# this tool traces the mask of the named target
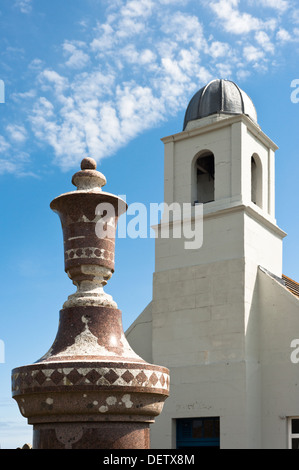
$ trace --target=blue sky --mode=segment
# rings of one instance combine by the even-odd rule
[[[34,362],[48,350],[56,336],[59,310],[74,288],[64,272],[62,234],[59,219],[49,208],[50,201],[59,194],[72,190],[71,178],[84,155],[93,156],[107,179],[106,191],[125,196],[128,203],[139,202],[146,204],[163,201],[163,150],[162,137],[181,131],[186,107],[193,94],[212,78],[227,78],[235,81],[254,100],[261,128],[279,147],[276,156],[276,214],[278,225],[289,234],[284,242],[284,274],[299,280],[298,246],[299,226],[297,212],[299,198],[298,103],[291,101],[292,81],[299,78],[298,62],[299,42],[299,9],[297,0],[50,0],[0,0],[0,79],[5,83],[5,103],[0,103],[1,278],[0,337],[5,346],[5,362],[0,364],[0,444],[2,448],[13,448],[31,441],[32,431],[11,398],[10,375],[12,368]],[[117,239],[116,248],[116,271],[105,290],[115,299],[123,313],[124,329],[129,326],[151,299],[154,264],[154,239]]]

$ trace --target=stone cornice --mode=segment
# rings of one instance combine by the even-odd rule
[[[224,128],[232,125],[239,122],[243,122],[254,136],[261,140],[265,145],[275,151],[278,149],[278,146],[262,131],[260,127],[256,124],[247,116],[243,114],[239,114],[241,115],[236,115],[210,123],[201,127],[195,128],[189,130],[183,131],[179,133],[167,136],[160,140],[165,144],[171,142],[175,142],[183,140],[203,134]]]

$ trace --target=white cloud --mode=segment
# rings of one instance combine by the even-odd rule
[[[32,99],[36,97],[37,92],[35,89],[31,89],[25,92],[13,93],[12,92],[11,97],[12,99],[17,102],[17,101],[25,99]]]
[[[299,8],[295,8],[292,12],[292,19],[295,23],[299,23]]]
[[[112,26],[108,23],[106,24],[98,24],[97,29],[97,37],[93,39],[90,45],[92,51],[104,54],[105,53],[109,52],[115,44],[116,42],[116,34],[114,34],[114,30]]]
[[[275,49],[274,45],[271,41],[268,35],[268,34],[263,31],[259,31],[255,34],[255,38],[256,40],[263,49],[263,50],[272,54],[274,54]]]
[[[165,5],[170,5],[174,6],[181,5],[185,5],[190,1],[188,0],[158,0],[160,4]]]
[[[155,63],[157,58],[156,54],[151,51],[151,50],[147,48],[139,51],[137,50],[135,45],[134,44],[130,44],[124,47],[125,48],[120,49],[119,54],[125,59],[127,63],[132,64],[142,65],[146,65],[148,66]]]
[[[31,12],[32,8],[32,0],[16,0],[15,2],[15,6],[17,6],[20,10],[23,13],[27,14]]]
[[[264,52],[257,48],[251,45],[244,47],[243,54],[245,58],[248,62],[256,62],[264,58],[265,55]]]
[[[196,76],[198,80],[198,83],[203,85],[207,83],[213,78],[213,74],[206,68],[203,66],[199,66],[197,71]],[[196,83],[195,85],[196,89],[198,86]]]
[[[155,54],[149,49],[145,49],[141,51],[139,59],[141,64],[144,65],[151,64],[149,63],[154,63],[156,60],[156,54]]]
[[[23,143],[23,139],[19,140],[15,133],[14,135],[17,137],[13,142],[9,142],[6,138],[0,135],[0,174],[11,173],[18,177],[27,176],[37,176],[35,174],[26,168],[30,162],[30,157],[28,153],[18,148],[18,144]],[[16,130],[13,131],[16,132]]]
[[[169,58],[163,58],[162,61],[162,66],[164,70],[164,75],[169,76],[171,77],[173,81],[177,83],[186,82],[188,79],[188,75],[186,75],[180,66],[180,64],[175,60],[173,60]]]
[[[292,38],[288,31],[283,28],[280,28],[277,33],[276,36],[277,40],[283,42],[288,42],[292,40]]]
[[[31,116],[32,130],[40,140],[46,142],[54,148],[57,160],[62,168],[69,169],[75,162],[79,162],[87,147],[92,155],[98,159],[105,157],[126,143],[144,129],[152,125],[159,117],[159,100],[154,97],[149,87],[142,87],[133,82],[124,87],[116,86],[114,100],[110,102],[101,101],[99,96],[91,94],[88,85],[93,80],[88,76],[88,82],[83,85],[78,79],[77,86],[73,82],[71,86],[60,89],[60,93],[55,95],[60,106],[58,115],[54,112],[55,104],[51,103],[44,97],[39,100],[35,107]],[[43,74],[44,79],[53,78],[53,74]],[[104,77],[100,76],[97,86],[104,82]],[[84,85],[86,93],[82,92]],[[67,97],[68,92],[71,96]]]
[[[216,65],[217,73],[218,71],[217,75],[222,78],[228,78],[228,79],[233,75],[233,71],[231,65],[228,63],[217,63]]]
[[[6,128],[11,140],[18,143],[24,143],[27,139],[27,132],[24,126],[20,125],[17,125],[9,124]]]
[[[65,53],[68,58],[65,65],[68,67],[78,69],[85,67],[88,63],[90,59],[88,54],[87,54],[81,49],[85,47],[85,45],[83,42],[75,41],[71,42],[69,41],[65,41],[63,45],[63,49]]]
[[[137,35],[141,33],[146,29],[146,24],[142,21],[138,21],[137,22],[135,18],[125,17],[119,22],[119,27],[116,33],[116,36],[122,39],[123,39]]]
[[[43,61],[37,58],[33,60],[32,60],[29,65],[28,68],[32,70],[41,70],[41,69],[43,66]]]
[[[209,49],[209,53],[213,58],[217,58],[221,57],[226,56],[230,53],[231,48],[229,44],[218,41],[214,41],[210,44]]]
[[[237,74],[237,79],[241,81],[245,80],[250,76],[250,72],[248,70],[240,69],[242,70],[238,70],[236,76]]]
[[[130,0],[123,6],[120,12],[121,17],[128,17],[132,18],[141,17],[148,17],[151,13],[154,4],[152,0]]]
[[[210,2],[210,6],[220,21],[225,30],[230,33],[243,35],[251,31],[259,30],[263,21],[247,13],[241,13],[238,9],[239,4],[239,0],[220,0]]]
[[[0,135],[0,153],[3,153],[7,151],[11,147],[10,143],[6,140],[4,136]]]
[[[203,30],[203,25],[199,21],[199,20],[196,16],[190,15],[180,12],[176,12],[170,17],[164,18],[162,26],[162,30],[166,35],[171,37],[173,41],[187,43],[195,45],[199,49],[204,47],[206,43]]]
[[[124,4],[120,10],[118,15],[110,17],[110,22],[116,22],[116,26],[114,32],[117,38],[123,39],[127,38],[144,33],[147,29],[147,20],[151,15],[155,3],[151,0],[129,0]]]
[[[290,5],[289,1],[285,0],[258,0],[258,6],[272,8],[278,10],[279,12],[283,12],[287,10],[290,6]]]
[[[0,175],[3,174],[8,173],[12,173],[16,174],[18,170],[18,168],[15,162],[12,162],[6,159],[1,159],[0,157]]]
[[[32,124],[32,128],[37,138],[51,146],[54,150],[59,163],[62,168],[70,168],[70,158],[76,160],[80,156],[84,155],[85,145],[82,117],[72,109],[66,115],[65,110],[63,110],[58,122],[57,116],[53,113],[54,106],[45,99],[40,99],[34,108],[30,119]],[[81,125],[77,125],[79,120]]]
[[[53,70],[48,69],[44,69],[38,76],[38,79],[42,86],[42,90],[56,90],[56,91],[59,96],[63,96],[62,93],[67,87],[68,86],[68,82],[66,78],[62,76]]]

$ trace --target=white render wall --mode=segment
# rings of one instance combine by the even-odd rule
[[[201,364],[213,363],[228,358],[235,360],[244,356],[244,261],[243,259],[212,263],[207,265],[173,269],[167,272],[154,273],[153,284],[152,319],[153,362],[163,358],[163,364],[167,367],[194,366]],[[232,336],[235,341],[232,345]]]
[[[263,442],[263,448],[286,448],[287,444],[286,434],[287,422],[287,417],[299,416],[299,397],[298,390],[299,364],[293,364],[290,357],[293,350],[290,346],[293,339],[299,338],[299,299],[282,286],[274,279],[259,270],[258,281],[258,288],[261,307],[260,336],[260,356],[262,367],[262,397],[263,419],[262,426]]]
[[[155,261],[155,271],[158,272],[179,267],[199,265],[222,260],[234,258],[242,258],[244,255],[244,232],[243,211],[238,209],[229,212],[219,213],[218,216],[204,216],[203,223],[203,244],[201,248],[197,249],[185,249],[185,243],[189,239],[181,238],[172,238],[172,231],[170,226],[170,238],[156,238]]]
[[[181,230],[182,238],[173,238],[173,231],[170,223],[169,228],[169,238],[156,237],[155,254],[155,272],[164,271],[178,267],[199,265],[228,259],[247,258],[262,266],[278,276],[282,276],[282,241],[286,234],[275,224],[264,216],[263,212],[259,210],[251,203],[247,206],[229,203],[228,207],[222,203],[212,202],[204,205],[202,229],[202,246],[197,249],[185,249],[185,243],[191,240],[183,236],[183,225]]]
[[[142,352],[142,358],[149,363],[153,363],[152,356],[152,303],[150,302],[143,311],[138,317],[130,326],[126,332],[126,336],[130,339],[131,344],[133,344],[136,349],[135,352],[140,351]]]

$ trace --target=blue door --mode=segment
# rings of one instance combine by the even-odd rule
[[[209,417],[207,418],[199,418],[177,419],[176,422],[176,448],[188,448],[197,447],[209,449],[220,449],[220,425],[218,417]]]

